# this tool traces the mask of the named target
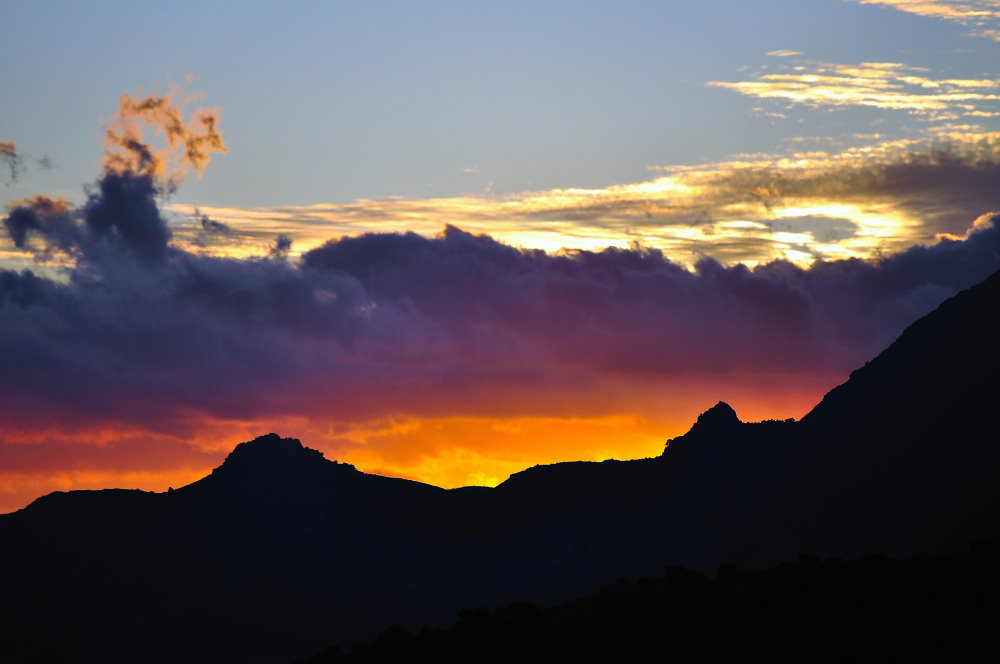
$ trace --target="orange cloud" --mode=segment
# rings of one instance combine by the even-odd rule
[[[70,213],[71,209],[70,203],[63,197],[52,198],[44,195],[33,195],[23,199],[12,200],[5,206],[9,209],[19,208],[26,208],[31,210],[38,214],[48,216],[55,216],[66,215]]]
[[[228,152],[218,128],[218,109],[197,108],[185,123],[178,94],[176,90],[168,96],[149,95],[140,99],[126,93],[120,97],[118,110],[105,132],[105,150],[104,171],[110,173],[128,173],[150,177],[163,186],[174,189],[191,169],[200,175],[210,160],[211,152]],[[152,127],[165,141],[165,146],[158,150],[144,138],[143,131]]]

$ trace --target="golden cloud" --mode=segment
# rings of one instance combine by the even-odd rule
[[[972,27],[971,35],[1000,41],[1000,1],[996,0],[850,0],[861,4],[882,6],[917,15],[950,21]]]
[[[780,65],[774,73],[758,73],[752,80],[731,82],[711,81],[708,85],[735,91],[748,96],[817,108],[869,107],[878,109],[903,111],[931,120],[950,120],[958,117],[991,115],[1000,109],[1000,80],[985,78],[931,78],[926,69],[890,62],[865,62],[857,64],[842,64],[803,60],[795,60],[794,64]]]
[[[1000,133],[974,133],[967,127],[941,128],[931,140],[879,141],[837,152],[816,150],[785,155],[746,155],[737,160],[694,166],[659,167],[662,174],[648,181],[590,189],[572,188],[530,192],[507,196],[485,195],[429,199],[360,200],[345,204],[244,208],[203,207],[193,216],[189,207],[175,205],[174,242],[196,251],[235,256],[263,255],[279,233],[294,238],[296,251],[307,251],[334,237],[366,233],[410,231],[431,237],[448,224],[475,233],[486,233],[508,244],[551,251],[641,245],[661,250],[676,262],[692,265],[706,254],[725,263],[759,264],[782,258],[804,266],[818,259],[863,258],[899,251],[914,244],[932,242],[940,233],[963,234],[980,214],[1000,207],[994,183],[1000,168]],[[227,225],[233,232],[205,243],[201,214]]]

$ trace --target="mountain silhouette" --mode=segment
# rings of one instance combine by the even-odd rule
[[[993,647],[996,611],[991,605],[1000,592],[1000,548],[995,541],[974,545],[971,551],[938,556],[922,555],[900,560],[874,554],[855,560],[809,556],[763,570],[743,570],[731,564],[721,566],[715,576],[671,566],[662,576],[619,581],[596,592],[542,609],[528,602],[513,602],[490,611],[483,608],[461,610],[452,628],[409,630],[398,624],[386,628],[376,638],[348,645],[335,645],[292,664],[321,664],[399,661],[467,662],[646,661],[655,652],[667,652],[672,659],[745,659],[748,655],[781,660],[819,659],[823,661],[855,660],[861,652],[866,659],[975,660]]]
[[[907,329],[897,341],[832,391],[802,420],[746,423],[724,402],[703,413],[687,433],[669,441],[660,457],[630,461],[570,462],[525,469],[493,489],[470,487],[450,490],[361,472],[276,433],[241,444],[208,477],[168,493],[118,490],[55,492],[10,515],[0,515],[0,661],[284,662],[314,654],[330,644],[367,638],[393,622],[411,626],[448,624],[462,607],[495,606],[520,599],[544,605],[576,596],[622,577],[657,574],[670,564],[710,572],[726,562],[757,569],[805,554],[852,557],[878,551],[897,556],[965,550],[972,542],[1000,537],[995,515],[1000,505],[1000,453],[996,431],[1000,273],[947,301]]]

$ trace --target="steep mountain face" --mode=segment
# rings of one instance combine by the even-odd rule
[[[995,422],[988,415],[996,406],[1000,380],[997,373],[1000,361],[1000,272],[943,303],[938,308],[914,323],[886,350],[851,374],[849,381],[831,391],[802,421],[816,428],[834,428],[840,432],[860,431],[899,432],[913,434],[934,426],[934,432],[948,431],[972,434],[987,433],[971,428],[985,424],[995,432]]]
[[[736,423],[730,409],[721,404],[702,415],[689,432],[668,444],[663,457],[666,473],[683,475],[677,481],[689,483],[681,495],[695,503],[690,514],[721,526],[717,552],[728,552],[729,559],[764,565],[795,550],[853,557],[874,551],[903,555],[921,552],[945,552],[1000,534],[995,515],[1000,505],[1000,449],[995,412],[1000,372],[1000,273],[951,299],[909,327],[897,341],[831,392],[800,422]]]
[[[896,342],[828,394],[801,422],[803,442],[809,446],[794,460],[804,459],[814,495],[823,492],[837,498],[822,507],[833,528],[851,527],[860,532],[867,528],[869,538],[884,540],[883,550],[910,551],[943,550],[956,543],[997,536],[996,510],[1000,503],[1000,452],[996,406],[1000,391],[1000,274],[995,274],[984,282],[961,293],[909,327]]]
[[[525,599],[545,604],[583,593],[618,577],[657,573],[672,563],[709,571],[723,562],[760,567],[807,552],[851,557],[875,551],[904,554],[965,549],[974,540],[1000,537],[1000,466],[996,430],[1000,279],[997,274],[911,326],[897,342],[829,394],[803,421],[745,423],[723,402],[702,414],[688,433],[670,441],[660,458],[620,462],[554,464],[518,472],[496,489],[446,489],[366,474],[274,433],[240,445],[210,476],[166,494],[116,490],[51,494],[0,520],[0,657],[4,661],[280,662],[317,652],[330,643],[366,637],[394,621],[414,625],[447,623],[459,608]]]

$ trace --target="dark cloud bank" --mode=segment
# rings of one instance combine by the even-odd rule
[[[176,248],[156,203],[157,188],[148,176],[106,173],[81,210],[38,197],[11,211],[3,221],[15,247],[41,255],[63,254],[72,264],[65,283],[26,272],[0,271],[0,410],[9,427],[31,427],[40,415],[95,422],[120,421],[154,427],[186,414],[244,418],[294,414],[355,419],[386,413],[499,412],[508,408],[490,394],[519,394],[530,411],[531,394],[549,394],[614,375],[674,377],[759,373],[845,373],[880,351],[910,323],[953,294],[1000,268],[1000,214],[984,220],[965,240],[945,240],[873,262],[854,260],[817,263],[807,270],[779,261],[753,269],[703,259],[692,273],[650,249],[583,251],[557,255],[518,249],[450,227],[433,240],[413,234],[373,234],[331,241],[291,263],[285,239],[266,257],[238,260],[197,255]]]

